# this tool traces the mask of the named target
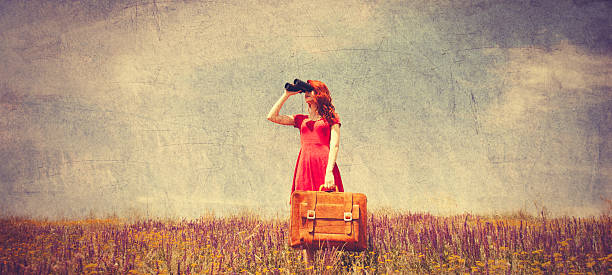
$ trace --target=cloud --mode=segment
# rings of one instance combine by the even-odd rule
[[[498,97],[493,98],[481,116],[483,133],[488,134],[489,156],[492,168],[504,182],[524,186],[521,196],[528,202],[539,203],[553,210],[558,214],[586,215],[597,214],[596,209],[603,210],[604,199],[611,197],[610,189],[612,162],[610,150],[612,137],[612,93],[610,76],[612,72],[612,56],[591,53],[579,46],[563,41],[549,49],[532,46],[505,50],[499,48],[490,50],[491,54],[505,53],[508,61],[492,69],[493,75],[499,77],[500,89]]]
[[[561,110],[561,109],[570,110],[582,109],[597,103],[606,98],[611,99],[610,90],[612,83],[610,77],[612,70],[612,56],[592,54],[575,45],[571,45],[565,40],[549,50],[536,47],[513,48],[508,50],[509,62],[493,70],[502,80],[503,95],[500,100],[490,105],[486,119],[489,123],[504,127],[514,127],[520,125],[530,126],[533,117]]]

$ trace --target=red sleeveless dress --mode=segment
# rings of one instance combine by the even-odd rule
[[[330,148],[331,126],[324,117],[314,121],[309,119],[308,115],[298,114],[294,116],[294,126],[300,130],[301,147],[296,164],[291,192],[298,191],[318,191],[320,186],[324,184],[325,177]],[[337,164],[334,164],[333,173],[335,184],[340,192],[344,192],[340,173]],[[334,123],[340,124],[339,119],[335,119]]]

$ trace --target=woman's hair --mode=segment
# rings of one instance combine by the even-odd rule
[[[332,100],[330,96],[330,93],[327,87],[323,82],[315,80],[306,80],[310,85],[314,87],[315,92],[313,96],[316,103],[317,103],[318,111],[321,116],[325,118],[329,125],[333,125],[334,119],[338,119],[338,115],[335,111],[335,108],[332,103]]]

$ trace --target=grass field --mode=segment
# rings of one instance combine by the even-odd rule
[[[561,218],[551,219],[521,215],[498,217],[486,217],[467,214],[447,217],[434,216],[427,214],[380,212],[368,213],[368,250],[360,253],[329,250],[318,251],[314,265],[304,264],[301,251],[288,248],[288,220],[261,219],[255,215],[243,214],[222,218],[211,216],[193,220],[150,220],[124,221],[116,218],[56,221],[45,221],[15,218],[0,219],[0,274],[81,274],[204,274],[233,273],[248,274],[325,273],[334,274],[453,273],[530,274],[534,273],[597,274],[612,274],[612,221],[610,216],[587,218]]]

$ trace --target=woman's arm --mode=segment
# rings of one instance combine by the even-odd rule
[[[339,148],[340,125],[336,123],[336,124],[332,125],[331,129],[330,144],[330,149],[329,153],[327,166],[326,170],[324,187],[328,189],[333,188],[335,184],[334,182],[333,169],[335,165]]]
[[[285,91],[285,92],[279,99],[271,109],[268,114],[267,119],[272,122],[279,124],[286,125],[292,125],[294,124],[294,120],[293,116],[285,115],[279,115],[279,112],[285,102],[290,96],[299,93],[297,92],[293,92]]]

